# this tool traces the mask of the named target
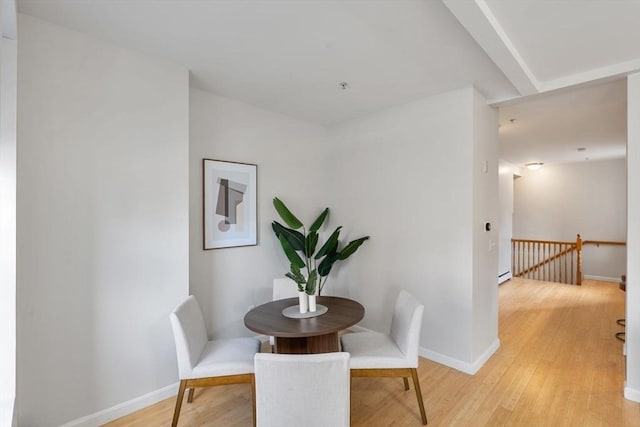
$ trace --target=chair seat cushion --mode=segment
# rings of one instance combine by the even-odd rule
[[[402,353],[396,344],[388,335],[374,332],[358,332],[344,334],[341,338],[342,350],[351,354],[351,369],[370,369],[393,368],[413,368],[417,367],[417,359],[414,363]]]
[[[231,338],[211,341],[208,342],[197,363],[188,377],[180,379],[212,377],[245,374],[254,372],[254,355],[259,351],[261,343],[257,338]]]

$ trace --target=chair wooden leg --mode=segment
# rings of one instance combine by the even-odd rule
[[[409,386],[408,379],[407,377],[403,377],[404,387],[405,391],[408,391],[409,390]]]
[[[179,390],[176,399],[176,405],[174,410],[174,414],[172,423],[172,427],[176,427],[178,423],[178,420],[181,408],[183,397],[186,387],[187,380],[182,380],[180,381]]]
[[[188,396],[187,401],[188,403],[192,403],[193,402],[194,392],[195,389],[192,387],[193,388],[189,388]]]
[[[422,419],[422,422],[425,426],[428,423],[423,401],[419,380],[416,368],[411,368],[411,372],[413,380],[420,411]]]
[[[255,380],[255,376],[251,374],[251,382],[250,382],[252,398],[252,413],[253,427],[256,427],[256,399]]]

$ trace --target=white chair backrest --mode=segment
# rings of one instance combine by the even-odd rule
[[[317,354],[282,354],[260,353],[255,355],[256,414],[258,427],[335,427],[350,426],[350,354],[343,352]]]
[[[191,295],[174,309],[170,316],[172,327],[174,334],[177,356],[179,372],[179,376],[181,379],[189,377],[194,367],[198,361],[208,341],[205,325],[201,310],[197,301],[193,295]]]
[[[277,278],[273,279],[273,283],[272,298],[273,301],[281,299],[292,298],[298,296],[298,292],[297,285],[294,281],[287,277]],[[272,335],[269,339],[271,345],[275,345],[275,339]]]
[[[297,297],[298,293],[297,285],[294,281],[287,277],[279,278],[273,279],[273,289],[272,300],[276,300],[288,298]]]
[[[397,298],[392,318],[391,329],[390,334],[400,349],[407,358],[411,359],[411,363],[416,367],[418,366],[418,352],[420,335],[424,306],[420,303],[411,295],[407,291],[401,290]]]

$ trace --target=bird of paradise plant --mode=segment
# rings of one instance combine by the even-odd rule
[[[351,241],[340,249],[339,237],[342,226],[337,227],[322,246],[316,251],[319,241],[319,230],[324,223],[329,213],[329,208],[324,209],[307,230],[303,223],[293,214],[281,200],[276,197],[272,201],[277,212],[288,228],[276,221],[272,221],[272,227],[290,264],[290,271],[285,275],[297,283],[298,291],[313,295],[317,291],[320,296],[329,274],[336,263],[345,260],[356,252],[363,243],[368,240],[369,236],[362,237]],[[306,276],[302,272],[306,269]]]

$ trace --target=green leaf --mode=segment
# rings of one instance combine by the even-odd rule
[[[310,232],[307,236],[305,240],[305,249],[304,251],[307,258],[311,257],[315,251],[317,245],[318,239],[319,238],[318,233],[314,232]]]
[[[297,253],[291,246],[288,242],[283,235],[280,235],[279,240],[285,254],[291,263],[299,268],[302,268],[306,265]]]
[[[348,243],[339,253],[339,260],[345,260],[350,256],[357,251],[357,250],[365,241],[369,239],[369,235],[361,238],[354,240]]]
[[[310,295],[314,295],[317,283],[317,270],[313,269],[309,274],[309,276],[307,280],[307,284],[305,288],[305,292]]]
[[[339,235],[340,231],[342,227],[340,226],[336,228],[336,229],[325,243],[320,249],[314,258],[317,260],[321,258],[327,254],[333,251],[337,248]]]
[[[290,270],[291,274],[295,277],[295,281],[298,283],[305,283],[306,281],[302,273],[301,274],[301,269],[297,265],[291,264],[290,266]]]
[[[291,212],[281,200],[276,197],[273,200],[273,204],[276,210],[285,223],[290,227],[295,230],[300,229],[303,225]]]
[[[290,229],[283,226],[276,221],[272,221],[272,227],[274,232],[279,239],[283,235],[293,249],[297,251],[303,251],[305,248],[305,238],[303,234],[295,230]]]
[[[322,277],[326,277],[330,272],[335,262],[338,261],[339,254],[335,251],[330,253],[322,260],[318,266],[317,271],[318,269],[318,274]]]
[[[320,215],[313,223],[310,228],[309,232],[317,232],[320,228],[324,222],[329,212],[329,208],[325,208],[323,212]]]
[[[291,271],[288,273],[284,275],[295,282],[296,282],[298,290],[298,291],[302,292],[305,291],[305,286],[303,286],[306,282],[306,280],[302,274],[300,270],[300,268],[293,264],[292,263],[290,267]]]

